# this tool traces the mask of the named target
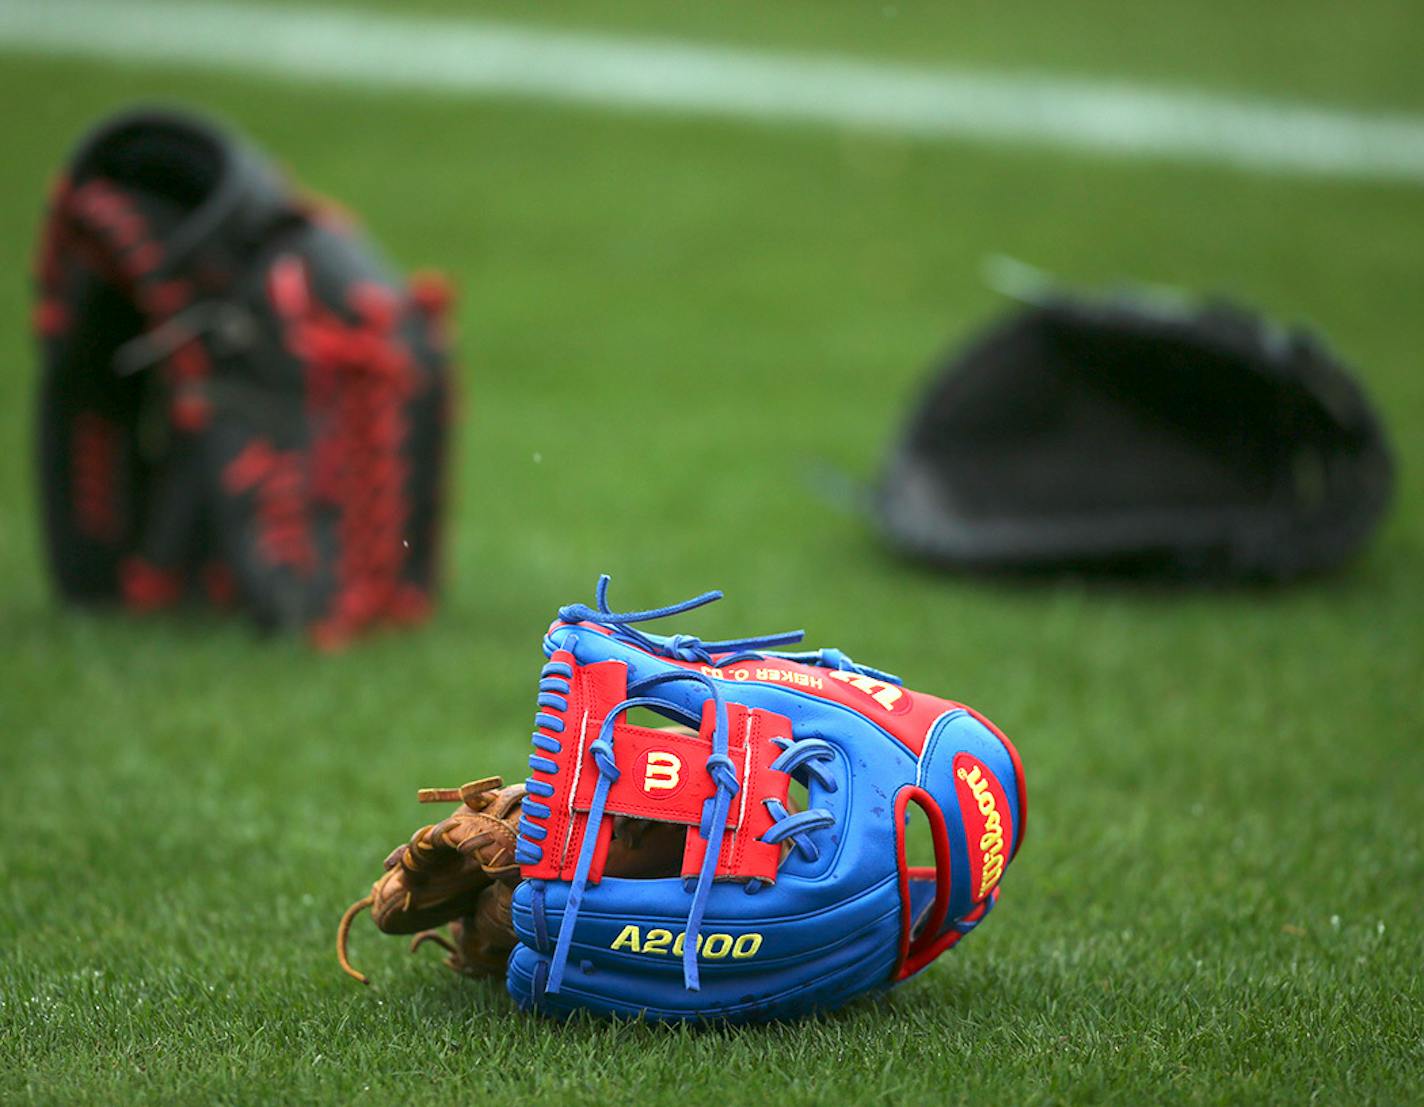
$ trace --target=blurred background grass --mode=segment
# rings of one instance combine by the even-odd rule
[[[40,1101],[451,1101],[477,1095],[564,1102],[1101,1101],[1417,1102],[1424,1061],[1421,691],[1424,416],[1424,193],[1416,186],[1290,177],[957,143],[297,84],[0,53],[0,258],[0,445],[0,880],[0,1099]],[[648,606],[718,586],[729,598],[681,627],[712,636],[788,628],[983,709],[1017,740],[1030,776],[1030,832],[993,923],[893,999],[800,1027],[700,1033],[514,1020],[500,988],[457,980],[363,928],[356,953],[382,987],[363,992],[337,973],[330,949],[334,919],[421,817],[412,789],[497,771],[522,777],[542,631],[560,603],[589,598],[597,572],[612,572],[614,605]],[[66,612],[52,602],[39,558],[28,433],[34,380],[25,276],[46,182],[85,125],[133,99],[182,102],[239,123],[313,187],[356,209],[400,264],[444,267],[457,282],[464,391],[444,605],[431,626],[329,657],[199,614],[147,620]],[[1012,587],[909,570],[810,490],[806,473],[821,461],[869,476],[932,357],[1000,309],[979,270],[997,252],[1023,258],[1077,284],[1141,280],[1227,293],[1321,329],[1359,370],[1387,419],[1402,465],[1397,509],[1373,547],[1348,573],[1292,589],[1180,595],[1063,583]],[[1394,110],[1424,108],[1417,4],[991,5],[513,4],[418,2],[387,10],[489,14],[544,24],[906,60],[1127,78]]]

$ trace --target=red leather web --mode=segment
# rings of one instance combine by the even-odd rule
[[[590,749],[611,709],[627,698],[627,666],[612,660],[581,667],[569,652],[560,650],[550,660],[572,668],[566,710],[543,707],[540,729],[545,748],[557,742],[559,752],[535,754],[530,781],[548,785],[553,794],[542,798],[531,788],[531,798],[550,809],[547,818],[532,816],[526,800],[526,818],[546,828],[540,862],[521,866],[524,877],[572,880],[585,833],[598,834],[589,881],[601,879],[616,815],[688,826],[681,874],[696,877],[706,846],[698,828],[716,790],[706,767],[714,721],[712,702],[706,702],[698,734],[651,728],[615,720],[611,739],[620,775],[610,786],[603,819],[592,829],[586,824],[598,773]],[[733,798],[715,876],[722,879],[775,881],[782,846],[759,840],[774,821],[764,802],[771,798],[787,804],[790,776],[769,766],[782,750],[775,738],[791,739],[790,721],[780,715],[728,703],[728,751],[741,787]],[[553,772],[537,768],[540,760],[554,764]]]

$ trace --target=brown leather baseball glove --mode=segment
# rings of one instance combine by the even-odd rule
[[[446,964],[453,970],[470,976],[502,976],[516,939],[511,920],[511,893],[521,878],[513,855],[526,788],[522,783],[505,787],[498,776],[476,780],[456,789],[423,789],[417,794],[421,803],[460,802],[460,806],[443,821],[423,827],[385,859],[384,870],[369,894],[351,905],[341,917],[337,935],[337,956],[344,971],[363,984],[370,980],[350,963],[347,952],[350,928],[357,915],[367,907],[378,928],[387,934],[413,934],[412,953],[428,940],[447,950]],[[674,825],[626,818],[616,822],[605,871],[610,875],[633,877],[673,876],[680,872],[686,828]],[[449,923],[449,936],[439,930]]]

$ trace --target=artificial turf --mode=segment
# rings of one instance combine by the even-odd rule
[[[1418,475],[1424,459],[1424,193],[1416,186],[1276,176],[887,137],[309,86],[0,55],[0,364],[0,821],[0,1100],[27,1102],[524,1102],[664,1104],[887,1102],[1417,1102],[1424,1093],[1424,699],[1424,518]],[[612,572],[614,605],[653,606],[717,585],[729,598],[678,627],[712,636],[806,626],[810,638],[981,708],[1016,738],[1030,781],[1029,833],[991,922],[892,998],[801,1025],[723,1031],[548,1023],[515,1015],[500,987],[461,980],[362,927],[356,953],[379,986],[361,990],[335,969],[333,922],[422,816],[413,789],[496,772],[522,777],[543,629],[560,603],[588,599],[598,572]],[[464,387],[443,605],[429,627],[327,656],[204,614],[143,619],[62,610],[50,597],[39,555],[28,430],[34,384],[25,274],[46,180],[87,122],[135,98],[181,101],[236,120],[314,186],[357,210],[403,265],[440,265],[458,282]],[[1402,465],[1396,510],[1367,555],[1340,575],[1291,587],[1186,594],[1079,582],[1021,584],[949,578],[900,564],[813,477],[825,466],[870,475],[931,357],[999,310],[979,276],[984,257],[1020,256],[1077,284],[1136,279],[1228,293],[1323,330],[1360,372],[1386,417]],[[1060,34],[1028,38],[1031,62],[1090,74],[1191,79],[1182,41],[1232,42],[1201,61],[1205,84],[1403,108],[1424,106],[1405,5],[1359,4],[1341,59],[1306,72],[1243,6],[1134,5],[1123,55],[1098,4],[1080,27],[1042,3],[996,26],[979,12],[960,41],[944,13],[923,18],[956,60],[1012,64],[1015,28],[1039,9]],[[936,60],[910,4],[863,36],[849,5],[806,24],[728,6],[722,38]],[[549,7],[538,19],[713,37],[705,11],[614,3]],[[1327,5],[1302,10],[1328,36]]]

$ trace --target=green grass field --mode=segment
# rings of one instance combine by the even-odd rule
[[[296,84],[0,54],[0,446],[0,1073],[0,1101],[716,1104],[1169,1102],[1404,1103],[1424,1098],[1424,488],[1424,189],[818,130]],[[649,606],[720,586],[729,597],[682,627],[710,636],[790,628],[981,708],[1016,738],[1030,781],[1029,832],[992,922],[891,999],[797,1026],[706,1031],[543,1022],[516,1016],[500,987],[461,980],[361,925],[354,950],[379,986],[365,991],[339,973],[331,950],[335,919],[423,815],[413,791],[496,771],[523,777],[542,631],[560,603],[589,599],[597,572],[612,572],[614,605]],[[146,620],[62,611],[51,598],[40,559],[28,432],[34,382],[25,272],[46,181],[80,130],[107,109],[154,97],[214,109],[252,132],[312,186],[357,209],[402,265],[440,265],[458,281],[464,391],[444,605],[431,626],[329,657],[201,614]],[[1388,420],[1402,468],[1396,509],[1367,555],[1343,574],[1289,590],[1180,595],[1100,586],[986,583],[909,570],[810,490],[805,474],[819,462],[870,475],[931,357],[997,310],[979,268],[1002,252],[1088,285],[1129,278],[1228,293],[1321,328],[1359,369]],[[1190,85],[1373,108],[1424,109],[1414,3],[1300,6],[1285,27],[1246,4],[1015,5],[1001,17],[843,4],[703,8],[603,1],[487,10],[549,24]]]

